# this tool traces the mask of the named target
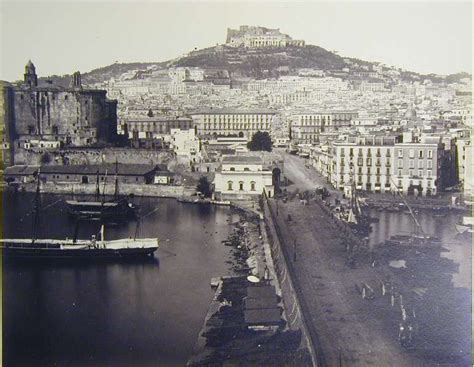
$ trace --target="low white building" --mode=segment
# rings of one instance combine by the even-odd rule
[[[221,168],[215,174],[214,184],[216,196],[223,200],[234,199],[244,199],[264,193],[269,197],[274,197],[274,189],[272,175],[272,171],[264,169],[263,161],[260,157],[244,155],[234,156],[223,156]]]

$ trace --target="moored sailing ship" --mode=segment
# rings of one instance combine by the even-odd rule
[[[91,260],[104,259],[132,259],[152,256],[159,246],[159,240],[156,238],[137,238],[138,230],[136,232],[134,237],[112,240],[105,240],[104,235],[104,226],[102,225],[99,239],[93,234],[89,240],[81,240],[76,238],[77,229],[72,239],[47,239],[37,238],[37,233],[40,226],[40,171],[38,171],[36,192],[33,219],[32,238],[0,239],[0,249],[2,254],[5,258],[20,259],[42,260],[47,259],[51,260],[56,259],[87,259]]]
[[[372,221],[368,213],[364,209],[359,196],[356,189],[354,181],[352,179],[350,194],[350,201],[349,212],[347,217],[347,221],[350,227],[357,233],[365,237],[368,236],[371,230],[371,223]]]
[[[67,200],[66,204],[70,215],[76,218],[109,221],[122,221],[133,218],[135,216],[137,207],[127,196],[119,196],[118,177],[118,164],[116,161],[115,168],[115,192],[112,200],[105,200],[105,189],[107,181],[107,169],[105,173],[102,195],[100,191],[100,186],[99,171],[97,171],[96,192],[96,196],[95,200]]]

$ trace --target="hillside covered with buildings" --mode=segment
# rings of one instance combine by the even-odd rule
[[[468,192],[473,185],[469,180],[472,152],[470,130],[473,126],[471,106],[471,75],[463,73],[447,76],[433,75],[425,76],[383,64],[342,57],[336,54],[293,38],[277,29],[242,25],[238,30],[228,29],[225,43],[205,49],[192,51],[171,61],[158,63],[115,64],[83,74],[77,73],[59,78],[38,78],[33,62],[26,65],[23,82],[3,86],[3,101],[9,109],[4,121],[4,159],[9,164],[25,164],[35,150],[52,155],[56,162],[66,162],[64,150],[104,147],[127,147],[140,151],[168,152],[179,166],[191,172],[201,172],[212,175],[218,170],[223,156],[247,151],[246,143],[256,131],[269,132],[275,146],[285,147],[309,158],[309,162],[335,187],[341,189],[355,181],[358,189],[370,192],[392,192],[398,189],[406,193],[432,195],[459,184]],[[153,163],[153,154],[148,153],[148,163]]]

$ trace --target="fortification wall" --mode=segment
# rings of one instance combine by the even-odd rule
[[[180,186],[156,185],[152,185],[122,184],[119,189],[121,195],[128,195],[132,194],[136,196],[161,197],[177,198],[184,197],[189,197],[195,193],[195,188]],[[95,195],[96,191],[96,186],[93,184],[82,184],[60,183],[45,183],[41,185],[40,191],[44,193],[50,193],[70,195],[81,195],[86,194],[91,195]],[[36,185],[33,183],[21,186],[26,191],[34,192],[36,189]],[[105,188],[106,195],[112,195],[114,192],[114,184],[107,184]]]
[[[106,148],[102,149],[78,149],[56,150],[34,149],[17,149],[15,156],[15,165],[39,165],[41,161],[41,157],[47,152],[50,157],[52,164],[68,164],[72,165],[87,164],[116,163],[116,159],[120,163],[162,164],[166,164],[170,161],[172,157],[171,153],[164,151],[157,151],[141,149],[119,148]]]

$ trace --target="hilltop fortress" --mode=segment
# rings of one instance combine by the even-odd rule
[[[228,28],[227,35],[226,44],[230,46],[237,47],[257,48],[276,47],[299,46],[305,46],[305,40],[293,40],[289,35],[281,33],[279,29],[273,29],[257,26],[249,26],[245,25],[236,30]]]

